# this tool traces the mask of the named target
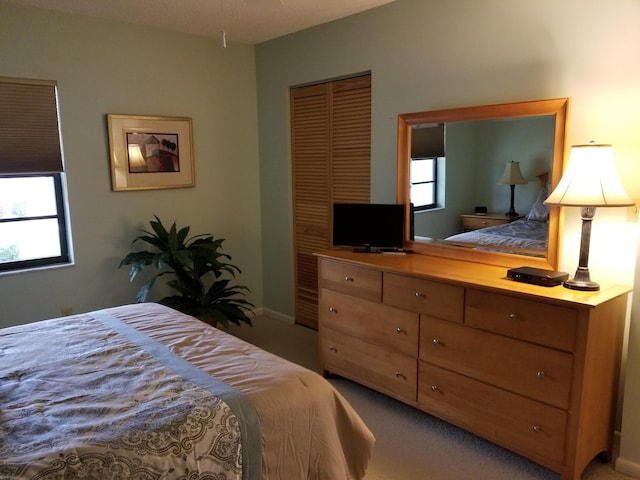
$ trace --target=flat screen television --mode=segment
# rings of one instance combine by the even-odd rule
[[[360,204],[336,203],[333,207],[333,246],[350,246],[360,250],[369,251],[383,249],[399,249],[403,248],[404,230],[404,204]]]

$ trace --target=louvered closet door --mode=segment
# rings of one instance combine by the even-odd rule
[[[312,253],[331,248],[331,207],[334,202],[351,202],[368,203],[370,195],[370,75],[317,85],[291,89],[291,103],[294,237],[296,284],[296,322],[317,329],[318,307],[317,274],[317,260]]]
[[[371,119],[371,76],[343,80],[332,83],[332,127],[331,132],[332,203],[370,203]]]

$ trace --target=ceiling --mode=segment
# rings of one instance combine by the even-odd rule
[[[12,3],[130,23],[151,26],[174,31],[221,38],[223,29],[228,41],[249,44],[256,44],[373,8],[395,0],[4,0]]]

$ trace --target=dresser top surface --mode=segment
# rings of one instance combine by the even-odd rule
[[[572,290],[561,286],[548,287],[518,282],[507,278],[507,268],[419,254],[399,254],[355,253],[348,249],[337,249],[317,253],[317,257],[344,261],[361,266],[380,269],[387,272],[397,273],[460,284],[470,287],[480,287],[503,292],[522,294],[562,303],[568,303],[593,307],[631,291],[630,286],[618,285],[601,285],[600,291],[590,292]]]

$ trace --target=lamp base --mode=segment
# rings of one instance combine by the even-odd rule
[[[591,281],[589,271],[587,267],[578,267],[575,276],[571,279],[563,282],[563,287],[571,289],[585,291],[596,291],[600,290],[600,285],[596,282]]]

